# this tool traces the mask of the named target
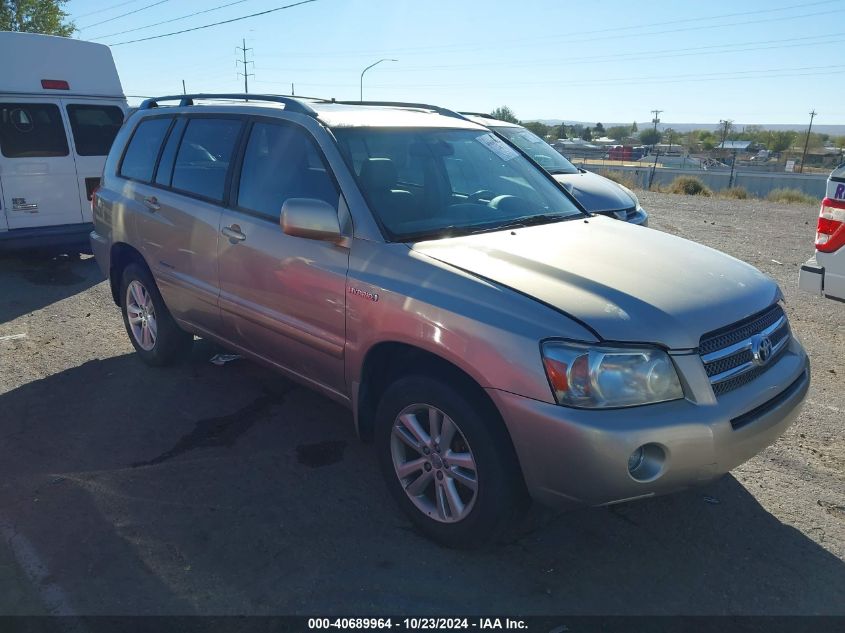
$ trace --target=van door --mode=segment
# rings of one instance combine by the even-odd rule
[[[338,210],[340,195],[314,140],[306,130],[292,124],[256,122],[252,127],[244,153],[237,192],[233,191],[234,209],[224,209],[221,221],[221,234],[218,242],[221,315],[228,338],[252,352],[336,392],[344,393],[344,364],[346,289],[349,251],[345,246],[286,235],[280,225],[280,210],[287,198],[314,198],[324,200]]]
[[[74,224],[83,222],[76,171],[60,109],[57,103],[33,99],[0,97],[0,175],[3,185],[3,208],[9,229]]]
[[[74,99],[62,99],[71,132],[76,167],[80,206],[84,222],[92,222],[91,211],[91,201],[93,192],[99,185],[105,162],[113,141],[123,122],[124,110],[116,104]]]

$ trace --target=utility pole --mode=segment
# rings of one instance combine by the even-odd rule
[[[732,120],[720,120],[719,123],[722,128],[721,149],[724,149],[724,144],[726,140],[727,135],[732,123]]]
[[[656,110],[649,111],[654,114],[654,117],[652,121],[654,126],[653,128],[656,133],[657,130],[657,126],[660,121],[659,116],[659,114],[663,112],[664,111],[660,110],[654,109]]]
[[[239,70],[238,75],[243,75],[244,79],[244,93],[248,95],[248,77],[250,76],[255,77],[254,73],[248,73],[248,64],[254,64],[254,61],[247,60],[247,51],[254,50],[251,48],[246,48],[245,37],[242,41],[242,47],[237,47],[237,50],[243,51],[242,52],[243,59],[236,62],[243,65],[244,70],[242,74]]]
[[[806,157],[808,150],[810,135],[814,118],[817,114],[813,109],[810,113],[810,121],[806,137],[805,144],[802,156],[800,168],[800,173],[803,173],[804,169],[804,165]]]
[[[291,84],[291,96],[295,96],[295,89],[293,81]]]

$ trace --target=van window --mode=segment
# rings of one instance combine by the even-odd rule
[[[172,120],[171,118],[144,119],[136,128],[123,159],[120,170],[120,174],[125,177],[146,182],[151,180],[160,148]]]
[[[232,158],[242,122],[235,119],[194,118],[189,120],[177,154],[172,177],[172,188],[196,194],[205,198],[220,202],[223,198],[228,167]]]
[[[77,154],[83,156],[103,156],[107,155],[114,139],[123,122],[123,113],[121,109],[115,106],[89,105],[72,104],[67,106],[67,110]]]
[[[62,122],[59,108],[52,104],[6,103],[0,103],[0,150],[4,156],[9,158],[52,157],[67,156],[69,152],[66,135]]]
[[[245,153],[239,186],[237,206],[256,212],[275,222],[279,222],[281,207],[289,197],[321,199],[337,209],[339,194],[313,141],[306,132],[292,126],[260,123],[256,123],[253,127]]]

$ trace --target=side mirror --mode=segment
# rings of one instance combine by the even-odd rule
[[[337,210],[323,200],[308,198],[291,198],[285,201],[281,209],[280,225],[284,233],[293,236],[322,241],[340,242],[343,238],[340,227]]]

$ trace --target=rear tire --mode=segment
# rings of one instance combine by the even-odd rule
[[[480,397],[467,397],[445,382],[423,375],[400,378],[386,390],[378,406],[375,423],[375,443],[381,470],[392,496],[417,528],[431,539],[447,547],[462,548],[478,548],[507,535],[528,507],[528,499],[517,460],[505,428],[494,407]]]
[[[131,263],[124,269],[121,282],[121,308],[127,333],[136,351],[146,363],[152,366],[164,366],[172,364],[184,357],[189,353],[193,343],[193,335],[179,328],[166,306],[151,274],[147,268],[137,263]]]

